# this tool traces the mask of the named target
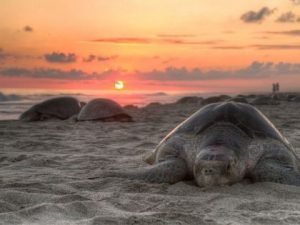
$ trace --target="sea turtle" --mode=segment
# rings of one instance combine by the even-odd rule
[[[259,96],[257,97],[251,101],[250,100],[250,104],[255,105],[279,105],[280,103],[279,101],[275,99],[270,96]]]
[[[231,98],[227,100],[229,102],[230,101],[244,103],[248,103],[248,101],[245,97],[241,97],[238,96]]]
[[[75,98],[71,97],[57,97],[55,98],[49,99],[37,104],[33,106],[23,113],[21,115],[19,119],[23,121],[41,121],[51,119],[59,119],[63,120],[67,119],[76,114],[80,111],[81,107],[81,103]]]
[[[212,96],[202,100],[202,105],[207,105],[213,103],[223,102],[231,98],[230,96],[226,95],[222,95],[218,96]]]
[[[297,97],[294,97],[289,101],[294,102],[300,102],[300,96],[295,96]]]
[[[152,153],[147,157],[145,161],[152,165],[144,168],[130,171],[106,171],[100,176],[125,177],[135,179],[142,179],[151,182],[158,182],[175,183],[185,179],[194,179],[200,187],[230,184],[238,182],[245,178],[255,182],[275,182],[300,186],[299,160],[289,142],[261,112],[254,107],[248,104],[232,102],[227,102],[223,103],[213,103],[202,108],[180,124],[163,139]]]
[[[93,120],[106,121],[117,121],[128,122],[132,121],[132,117],[124,111],[124,110],[119,104],[112,100],[108,99],[101,98],[97,98],[92,100],[85,105],[82,109],[77,117],[77,121],[88,121]]]
[[[201,104],[201,103],[203,99],[202,97],[192,96],[187,96],[182,98],[181,98],[175,103],[178,104]]]

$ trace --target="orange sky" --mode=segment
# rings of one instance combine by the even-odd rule
[[[220,91],[224,92],[243,91],[261,91],[271,87],[272,82],[281,82],[282,90],[300,90],[300,4],[295,0],[255,0],[247,1],[233,0],[229,2],[224,0],[215,1],[207,0],[153,0],[149,1],[131,0],[92,0],[86,1],[76,0],[44,1],[30,0],[1,0],[0,15],[0,88],[96,89],[103,90],[113,90],[115,80],[124,80],[127,91]]]

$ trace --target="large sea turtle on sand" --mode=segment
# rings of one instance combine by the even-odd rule
[[[63,120],[67,119],[76,114],[79,113],[80,109],[81,109],[82,103],[77,100],[76,98],[70,97],[57,97],[55,98],[49,99],[37,104],[33,106],[23,113],[21,115],[19,119],[23,121],[42,121],[52,119],[59,119]]]
[[[97,98],[92,100],[85,105],[82,109],[77,117],[77,121],[88,121],[93,120],[106,121],[104,122],[111,121],[117,121],[128,122],[132,121],[132,117],[127,113],[124,110],[119,104],[112,100],[108,99],[101,98]]]
[[[158,182],[175,183],[185,179],[194,179],[198,185],[202,187],[206,186],[223,185],[235,183],[247,178],[254,182],[275,182],[300,186],[299,160],[296,155],[292,147],[286,139],[262,113],[254,107],[248,104],[231,102],[213,103],[202,108],[179,125],[165,137],[145,161],[153,165],[144,168],[130,171],[108,171],[103,173],[102,176],[124,177],[145,180],[151,182]]]

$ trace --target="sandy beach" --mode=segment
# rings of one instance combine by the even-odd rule
[[[286,225],[300,225],[300,0],[271,1],[267,0],[240,1],[181,0],[127,0],[119,1],[99,0],[83,1],[59,0],[0,0],[0,225]]]
[[[137,122],[126,123],[114,122],[109,123],[95,122],[55,121],[26,123],[18,121],[0,121],[0,168],[0,224],[6,225],[13,224],[76,224],[80,225],[113,224],[233,224],[300,224],[300,187],[271,183],[253,183],[244,182],[224,187],[216,187],[207,189],[198,187],[191,181],[185,181],[174,184],[153,184],[142,181],[119,178],[101,178],[93,180],[86,179],[104,170],[113,170],[138,168],[147,165],[141,158],[156,147],[162,138],[177,125],[202,106],[195,104],[173,104],[163,105],[153,104],[145,108],[127,110]],[[297,153],[300,157],[300,103],[292,102],[283,102],[279,105],[259,107],[294,146]]]

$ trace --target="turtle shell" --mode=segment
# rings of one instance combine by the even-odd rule
[[[81,121],[90,120],[103,120],[109,118],[115,118],[116,121],[120,118],[125,117],[131,118],[131,116],[127,114],[119,104],[112,100],[108,99],[101,98],[97,98],[97,99],[92,100],[85,105],[80,112],[77,118],[77,120]]]
[[[75,98],[71,97],[56,97],[58,98],[53,98],[37,104],[33,106],[22,114],[20,117],[21,120],[31,121],[35,120],[39,120],[39,117],[36,115],[47,115],[55,117],[61,119],[67,119],[75,114],[79,113],[80,109],[81,109],[79,101]],[[32,114],[32,119],[31,117]]]
[[[270,138],[278,140],[284,143],[285,145],[290,146],[289,142],[282,135],[268,119],[259,110],[249,104],[233,102],[227,102],[223,103],[216,103],[210,104],[202,108],[195,113],[175,128],[164,140],[165,140],[173,134],[176,133],[187,133],[196,135],[201,133],[209,127],[219,122],[227,122],[233,124],[242,130],[251,138]]]

